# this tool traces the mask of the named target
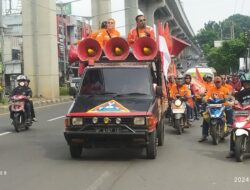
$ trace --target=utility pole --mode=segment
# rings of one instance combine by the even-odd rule
[[[1,61],[0,59],[2,69],[1,69],[2,71],[1,76],[2,74],[1,79],[1,85],[3,90],[2,97],[3,99],[5,92],[5,73],[4,69],[5,71],[4,64],[4,33],[3,24],[2,9],[2,0],[0,0],[0,24],[1,40]]]
[[[234,25],[234,22],[232,20],[231,31],[231,40],[234,39],[235,39]]]
[[[67,46],[65,42],[66,39],[65,28],[63,16],[63,10],[64,4],[62,3],[60,3],[60,22],[59,29],[61,32],[61,34],[63,42],[61,45],[63,44],[63,49],[62,47],[63,53],[62,51],[63,55],[63,75],[62,75],[65,83],[66,73],[66,52]]]

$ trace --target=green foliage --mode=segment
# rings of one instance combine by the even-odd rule
[[[8,99],[4,97],[3,99],[0,95],[0,104],[7,104],[8,103]],[[1,94],[0,94],[1,95]]]
[[[69,95],[69,90],[68,86],[65,85],[65,86],[60,87],[60,96],[64,96]]]
[[[199,31],[195,38],[198,42],[203,50],[204,54],[208,61],[209,66],[214,67],[218,73],[228,73],[231,67],[232,71],[237,71],[239,66],[239,57],[246,57],[246,50],[248,46],[249,48],[250,43],[249,39],[250,39],[249,33],[250,29],[250,17],[237,14],[232,16],[221,22],[217,23],[214,21],[210,21],[204,25],[204,28]],[[218,48],[214,48],[214,41],[221,40],[223,37],[223,43],[222,47]]]

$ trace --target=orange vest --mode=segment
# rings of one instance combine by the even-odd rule
[[[187,104],[191,107],[192,107],[193,109],[194,105],[191,95],[191,91],[186,84],[184,84],[180,87],[179,87],[176,85],[172,86],[171,90],[170,91],[170,97],[174,99],[176,98],[176,94],[178,94],[182,97],[187,97]]]
[[[130,33],[129,31],[127,40],[128,41],[129,45],[131,45],[139,38],[143,37],[148,36],[155,40],[155,34],[153,28],[149,26],[146,26],[146,28],[137,28],[137,27],[130,30]]]
[[[120,37],[120,35],[119,31],[118,31],[114,29],[110,29],[112,30],[104,29],[106,30],[101,30],[96,37],[97,42],[98,41],[102,48],[105,47],[106,42],[110,39],[116,37]]]

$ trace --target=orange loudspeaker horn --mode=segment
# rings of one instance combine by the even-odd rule
[[[68,60],[70,64],[79,60],[76,47],[74,45],[70,45],[68,56]]]
[[[128,57],[129,53],[129,46],[126,40],[120,37],[113,37],[115,38],[111,38],[105,45],[104,50],[105,54],[109,60],[124,60]]]
[[[90,38],[87,38],[83,40],[78,44],[77,52],[78,56],[81,61],[94,60],[99,60],[100,57],[102,53],[102,50],[100,45],[98,41],[95,40]]]
[[[157,54],[158,50],[158,48],[156,42],[152,38],[148,37],[142,37],[135,41],[134,45],[133,46],[133,53],[136,59],[139,60],[150,60],[154,59]]]

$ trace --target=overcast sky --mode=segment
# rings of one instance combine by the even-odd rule
[[[206,23],[211,20],[211,21],[215,21],[217,22],[222,21],[230,16],[234,14],[241,13],[239,14],[250,16],[250,0],[181,0],[182,4],[183,7],[191,25],[195,33],[200,29],[204,27],[204,23]]]
[[[187,17],[195,33],[200,29],[204,27],[204,23],[211,21],[209,20],[218,22],[223,20],[234,14],[240,13],[241,14],[250,16],[250,0],[181,0],[184,9]],[[83,0],[78,2],[72,3],[73,14],[79,14],[83,16],[91,16],[91,9],[90,0]],[[112,0],[112,11],[124,9],[124,5],[123,0]],[[117,21],[119,19],[118,25],[120,31],[123,29],[124,21],[122,12],[119,12],[112,15]],[[64,0],[67,1],[69,0]]]

